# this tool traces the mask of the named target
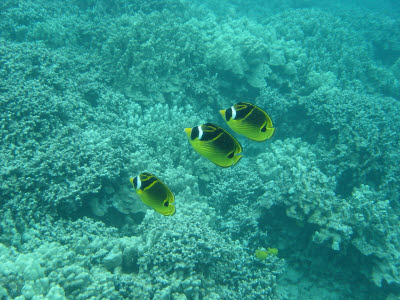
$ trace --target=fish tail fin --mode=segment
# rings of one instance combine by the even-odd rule
[[[233,158],[233,164],[232,165],[238,164],[236,163],[244,156],[242,155],[235,155]]]
[[[275,128],[267,128],[266,132],[267,134],[267,139],[269,139],[273,137],[275,133]]]
[[[176,210],[174,205],[173,204],[169,204],[168,209],[169,207],[168,214],[165,215],[171,216],[175,214]]]
[[[159,207],[152,207],[154,210],[161,214],[165,216],[171,216],[175,214],[175,206],[173,204],[169,204],[168,207],[163,207],[165,206]]]

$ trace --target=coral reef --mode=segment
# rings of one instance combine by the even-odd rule
[[[396,297],[396,287],[400,284],[399,189],[400,33],[397,2],[382,1],[382,8],[392,7],[391,12],[377,11],[375,1],[351,6],[345,1],[254,1],[247,3],[240,1],[123,0],[31,1],[6,0],[0,2],[0,157],[0,299],[218,299],[341,298],[352,299]],[[274,140],[259,144],[238,136],[244,148],[242,160],[233,168],[221,169],[201,157],[191,149],[182,129],[209,122],[225,125],[217,111],[240,101],[253,102],[267,111],[277,128]],[[146,208],[135,197],[128,178],[145,171],[154,173],[169,186],[176,196],[176,215],[168,219]],[[279,254],[260,260],[253,255],[257,249],[277,247]]]
[[[282,260],[272,256],[259,263],[247,248],[223,235],[214,228],[215,213],[207,205],[194,203],[190,205],[182,205],[175,218],[165,218],[149,210],[141,225],[136,228],[137,235],[130,237],[121,235],[116,229],[105,227],[103,223],[96,223],[89,219],[84,219],[73,222],[44,220],[41,225],[30,229],[24,235],[22,245],[17,249],[0,245],[1,268],[0,279],[1,287],[0,296],[14,298],[22,294],[25,298],[40,297],[54,297],[60,299],[72,298],[76,299],[101,298],[126,299],[187,299],[210,299],[233,298],[253,299],[261,297],[268,298],[276,298],[276,276],[283,272]]]

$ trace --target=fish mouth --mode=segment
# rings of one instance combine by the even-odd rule
[[[219,110],[219,112],[224,119],[225,119],[225,114],[226,110]]]
[[[191,135],[192,128],[185,128],[184,130],[189,138]]]

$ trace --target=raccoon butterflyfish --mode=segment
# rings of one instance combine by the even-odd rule
[[[244,102],[240,102],[225,110],[220,110],[220,113],[231,129],[237,133],[243,135],[252,140],[259,141],[264,141],[271,138],[275,134],[275,129],[273,126],[271,118],[260,108],[252,104]]]
[[[174,202],[174,196],[168,186],[155,176],[147,172],[144,172],[134,178],[130,178],[130,182],[131,182],[135,190],[142,202],[151,207],[156,211],[163,215],[170,216],[175,213],[175,207],[172,203]]]
[[[268,256],[273,255],[273,256],[277,256],[278,252],[278,249],[276,248],[267,248],[267,250],[263,249],[257,249],[255,252],[255,256],[260,260],[265,260]]]
[[[242,152],[242,147],[238,141],[230,134],[225,130],[217,125],[212,123],[207,123],[205,124],[191,128],[185,128],[185,131],[193,148],[200,154],[208,159],[215,164],[222,167],[229,167],[236,164],[242,157],[242,155],[237,155]]]

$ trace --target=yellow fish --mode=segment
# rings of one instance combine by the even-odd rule
[[[193,148],[200,154],[208,159],[215,164],[222,167],[229,167],[236,164],[242,157],[242,155],[237,155],[242,152],[242,147],[238,141],[230,134],[225,130],[217,125],[212,123],[207,123],[205,124],[191,128],[185,128],[185,131]]]
[[[271,138],[275,134],[275,129],[273,126],[271,118],[260,108],[252,104],[244,102],[240,102],[225,110],[220,110],[220,113],[231,129],[237,133],[243,135],[252,140],[259,141],[264,141]]]
[[[130,178],[130,182],[131,182],[136,192],[142,201],[144,203],[152,208],[159,213],[168,216],[172,216],[175,212],[175,207],[172,203],[174,202],[174,196],[170,189],[159,179],[155,176],[147,172],[145,172],[133,178]]]
[[[277,256],[278,252],[278,249],[276,248],[267,248],[267,250],[263,249],[258,249],[255,251],[255,255],[258,259],[263,260],[265,260],[268,256],[273,255],[273,256]]]

